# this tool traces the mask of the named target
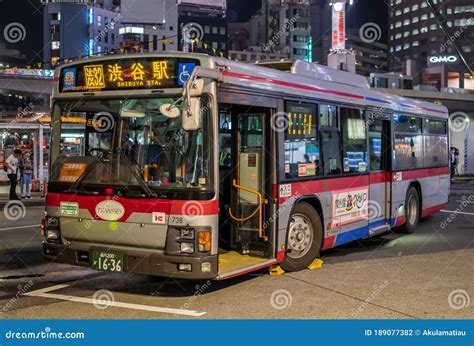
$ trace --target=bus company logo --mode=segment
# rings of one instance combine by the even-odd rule
[[[64,74],[63,87],[64,90],[74,90],[76,87],[76,68],[69,68],[64,70]]]
[[[105,200],[96,205],[95,211],[97,216],[104,220],[109,221],[116,221],[123,217],[125,213],[125,209],[123,205],[117,201],[111,200]]]

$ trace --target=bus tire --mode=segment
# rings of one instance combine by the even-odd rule
[[[405,204],[405,223],[401,230],[405,233],[411,234],[415,232],[420,220],[420,199],[417,188],[411,186],[407,193]]]
[[[291,272],[306,269],[314,260],[320,256],[321,247],[323,238],[323,232],[321,219],[318,213],[311,205],[305,202],[301,202],[296,205],[291,215],[287,235],[286,253],[285,258],[280,265],[286,271]]]

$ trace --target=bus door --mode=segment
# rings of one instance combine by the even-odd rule
[[[385,232],[390,228],[391,211],[391,151],[392,144],[391,137],[391,122],[388,115],[375,114],[378,116],[368,120],[370,167],[370,187],[369,192],[370,196],[369,215],[369,236]]]
[[[269,243],[271,227],[265,227],[264,222],[269,214],[270,189],[272,185],[270,167],[271,157],[269,147],[269,118],[271,114],[271,109],[251,106],[231,105],[220,105],[219,132],[220,214],[220,246],[221,250],[219,274],[223,272],[222,268],[226,266],[236,269],[244,263],[249,266],[253,265],[252,258],[258,263],[261,259],[273,257],[272,248]]]

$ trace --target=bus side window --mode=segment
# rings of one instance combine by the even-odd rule
[[[383,161],[382,151],[383,141],[382,135],[383,127],[383,123],[381,119],[376,119],[369,124],[369,143],[370,149],[369,147],[370,163],[370,171],[375,172],[380,171],[384,168]]]
[[[286,111],[288,118],[288,128],[285,132],[285,172],[286,178],[306,178],[315,177],[320,175],[320,151],[317,127],[317,106],[313,104],[300,103],[294,102],[286,102]]]
[[[395,170],[407,170],[411,169],[424,168],[424,154],[422,128],[422,119],[418,117],[394,114],[394,124],[395,140],[394,144],[395,154]]]
[[[337,117],[338,108],[336,106],[321,104],[319,108],[319,117],[321,124],[320,129],[322,154],[324,175],[333,175],[342,174],[342,162],[341,147],[340,134],[338,126]]]
[[[343,149],[343,173],[362,173],[367,172],[368,168],[367,159],[367,142],[366,123],[364,117],[364,113],[357,109],[340,107],[340,114]]]

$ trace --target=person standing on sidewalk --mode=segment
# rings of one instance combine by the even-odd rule
[[[21,173],[21,198],[31,199],[31,189],[33,170],[33,164],[30,153],[26,152],[21,159],[19,165]]]
[[[10,181],[10,200],[19,200],[19,199],[16,193],[16,189],[18,181],[18,171],[19,159],[21,155],[21,150],[17,149],[6,159],[5,164],[7,168],[7,175]]]

